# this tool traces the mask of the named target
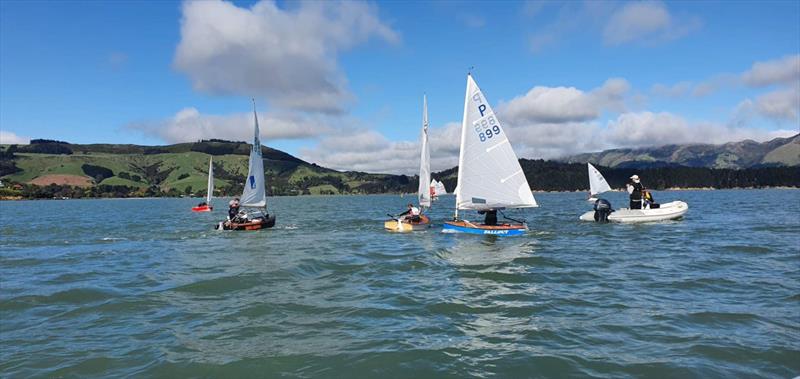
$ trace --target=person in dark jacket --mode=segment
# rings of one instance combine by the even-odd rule
[[[497,210],[491,209],[484,211],[480,211],[477,213],[481,214],[485,214],[484,225],[490,226],[494,226],[497,225]]]
[[[638,175],[632,175],[630,178],[631,180],[626,186],[630,199],[630,209],[642,209],[642,204],[644,187],[643,186]]]
[[[229,221],[233,221],[235,219],[239,212],[239,200],[240,199],[236,198],[235,199],[230,201],[229,204],[228,219]]]

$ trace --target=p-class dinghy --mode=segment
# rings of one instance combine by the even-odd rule
[[[417,220],[395,218],[384,222],[384,229],[388,231],[399,232],[404,232],[419,231],[427,229],[431,226],[430,219],[422,211],[426,208],[430,208],[432,196],[429,185],[430,179],[430,152],[428,142],[428,123],[427,102],[426,95],[423,98],[423,123],[421,135],[421,149],[419,178],[418,195],[418,200],[421,212]]]
[[[213,157],[210,157],[209,164],[208,174],[207,193],[205,202],[198,205],[192,208],[192,211],[197,212],[208,212],[213,211],[213,207],[211,203],[211,200],[213,196],[214,185],[213,168]]]
[[[529,229],[524,221],[517,221],[510,223],[495,223],[488,225],[459,218],[458,210],[473,210],[481,212],[490,212],[511,208],[526,208],[538,206],[534,198],[526,178],[504,130],[488,102],[470,74],[468,73],[462,125],[457,185],[455,190],[456,204],[454,219],[444,223],[443,233],[463,233],[507,236],[523,234]]]
[[[249,157],[249,164],[248,175],[244,186],[244,190],[241,198],[240,205],[243,209],[234,219],[221,222],[217,225],[217,229],[232,230],[256,230],[273,227],[275,225],[276,217],[268,213],[266,207],[266,196],[263,161],[260,142],[258,121],[255,106],[255,101],[253,101],[255,126],[254,129],[254,137],[251,151]]]

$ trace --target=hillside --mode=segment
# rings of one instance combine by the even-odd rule
[[[216,196],[241,194],[250,146],[246,143],[215,140],[162,146],[117,145],[101,144],[80,145],[57,141],[33,140],[30,145],[0,146],[0,178],[6,186],[0,196],[34,198],[71,197],[104,197],[205,195],[208,159],[213,156],[214,162]],[[772,148],[760,148],[765,152],[757,158],[760,163],[745,169],[697,167],[653,160],[643,167],[630,163],[646,161],[620,161],[614,166],[597,164],[613,188],[621,188],[629,176],[635,173],[641,175],[649,188],[658,189],[677,187],[707,187],[722,188],[788,186],[800,187],[800,166],[789,167],[765,163],[785,162],[796,156],[797,136],[790,144],[772,141]],[[401,175],[340,172],[306,162],[282,151],[262,146],[268,195],[409,193],[417,191],[417,178]],[[558,191],[586,190],[588,186],[586,163],[519,159],[532,190]],[[431,174],[452,191],[457,181],[457,167]],[[757,155],[745,150],[755,142],[746,141],[722,146],[739,146],[739,157]],[[648,150],[651,157],[660,155]]]
[[[590,162],[609,167],[621,167],[635,168],[672,166],[677,165],[691,167],[700,167],[726,169],[739,169],[769,166],[795,166],[800,165],[800,134],[786,138],[777,138],[766,142],[760,143],[750,140],[728,143],[720,145],[702,144],[678,145],[667,145],[658,147],[629,149],[615,149],[594,153],[587,153],[567,157],[560,160],[569,163]]]
[[[103,192],[118,192],[124,187],[130,187],[121,194],[148,196],[159,194],[177,195],[182,194],[205,195],[208,161],[213,156],[217,195],[234,195],[242,192],[241,180],[247,174],[247,163],[250,146],[246,143],[215,140],[153,147],[147,146],[99,144],[81,145],[57,141],[33,140],[30,145],[16,146],[4,146],[0,164],[0,176],[4,182],[34,184],[41,186],[51,184],[80,186],[89,189],[99,189]],[[335,171],[312,164],[278,150],[262,147],[268,191],[272,195],[372,193],[408,191],[412,188],[408,176]]]

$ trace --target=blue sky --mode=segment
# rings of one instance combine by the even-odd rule
[[[250,97],[256,97],[265,143],[331,168],[410,173],[416,169],[422,93],[428,95],[434,171],[455,164],[466,72],[472,67],[475,79],[495,107],[520,157],[545,158],[601,149],[679,143],[719,143],[747,138],[761,140],[798,133],[800,106],[800,1],[757,2],[370,2],[208,2],[131,1],[105,2],[0,1],[0,143],[23,142],[29,138],[48,138],[80,143],[163,144],[207,138],[247,139],[252,126]]]

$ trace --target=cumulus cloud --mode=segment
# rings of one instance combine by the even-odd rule
[[[213,94],[259,95],[265,97],[278,107],[331,113],[341,112],[353,98],[346,88],[346,79],[337,66],[337,54],[375,37],[391,43],[399,40],[399,36],[379,19],[375,7],[366,3],[350,1],[340,2],[302,2],[294,9],[281,9],[273,1],[263,0],[248,8],[241,8],[227,1],[186,1],[182,7],[181,38],[174,57],[174,67],[188,76],[196,90]]]
[[[742,79],[745,84],[754,87],[760,87],[778,84],[791,85],[800,86],[800,54],[789,56],[779,59],[763,62],[755,62],[751,68],[742,74]]]
[[[663,3],[656,1],[644,1],[640,2],[630,2],[618,9],[612,14],[604,28],[603,33],[604,42],[609,45],[619,45],[632,42],[646,42],[650,43],[680,38],[699,28],[701,24],[698,18],[691,17],[681,20],[677,19],[671,14]]]
[[[508,122],[512,124],[549,123],[584,121],[596,119],[604,109],[624,110],[624,97],[631,87],[625,79],[613,78],[607,80],[602,86],[587,92],[571,87],[546,87],[536,86],[523,96],[519,96],[506,103],[501,103],[498,107],[498,113]]]
[[[229,140],[248,141],[252,140],[253,120],[253,113],[241,113],[226,115],[213,115],[201,114],[196,108],[190,107],[181,110],[172,117],[162,121],[133,123],[127,126],[130,129],[137,130],[149,135],[157,137],[169,143],[192,142],[204,139],[216,138]],[[313,137],[331,130],[327,118],[323,116],[311,116],[290,112],[259,114],[259,121],[261,137],[266,140],[285,139],[300,139]]]
[[[537,53],[575,34],[602,35],[603,41],[606,45],[615,46],[630,43],[639,43],[650,45],[683,37],[700,28],[703,24],[697,16],[672,14],[664,3],[656,1],[630,2],[620,3],[605,1],[586,1],[584,2],[562,2],[553,22],[545,24],[530,36],[530,46],[532,51]],[[535,6],[523,5],[523,14],[536,15],[546,5],[535,3]]]
[[[29,144],[31,138],[27,137],[19,136],[12,132],[0,130],[0,144]]]
[[[778,137],[786,137],[796,134],[796,131],[782,130],[768,130],[752,128],[746,128],[710,122],[690,122],[680,116],[667,112],[654,113],[650,112],[623,113],[614,120],[609,121],[603,134],[607,136],[607,141],[610,145],[618,147],[632,147],[655,146],[668,144],[709,143],[717,144],[748,139],[763,141]]]
[[[361,129],[346,129],[338,131],[335,135],[325,136],[315,147],[302,149],[299,156],[303,159],[327,167],[339,170],[349,170],[413,175],[418,174],[419,170],[420,145],[419,140],[407,141],[391,141],[377,131]],[[434,172],[457,166],[461,124],[452,122],[440,127],[429,129],[429,144],[431,151],[431,167]]]

